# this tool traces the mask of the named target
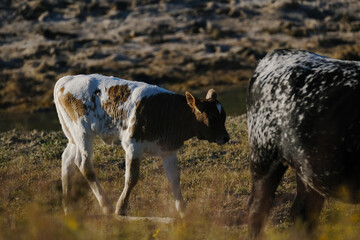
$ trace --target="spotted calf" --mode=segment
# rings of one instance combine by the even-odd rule
[[[275,50],[260,61],[249,83],[248,94],[248,127],[250,147],[250,162],[252,181],[252,188],[249,203],[249,228],[251,236],[255,239],[261,232],[265,218],[268,214],[271,207],[276,189],[288,165],[297,173],[297,191],[292,210],[292,217],[303,221],[310,231],[317,220],[326,197],[332,197],[348,203],[360,203],[360,109],[358,105],[360,101],[360,63],[356,62],[336,60],[317,55],[311,52],[290,50]]]
[[[182,96],[159,87],[140,82],[136,82],[98,75],[63,76],[56,84],[54,90],[54,99],[59,119],[63,130],[69,142],[62,156],[62,182],[65,212],[68,212],[68,196],[71,186],[71,178],[73,170],[77,167],[85,177],[105,214],[113,212],[112,206],[97,179],[93,167],[93,140],[96,135],[100,136],[103,141],[108,144],[120,144],[126,152],[126,162],[125,183],[123,191],[116,205],[115,213],[125,215],[131,191],[138,181],[139,175],[139,168],[142,155],[146,153],[162,157],[164,168],[174,194],[176,208],[182,217],[184,213],[185,206],[180,187],[180,176],[177,164],[176,152],[183,145],[184,141],[193,137],[223,144],[229,140],[229,136],[224,126],[226,117],[224,109],[217,99],[216,92],[212,89],[208,91],[206,99],[199,99],[186,92],[186,96]]]

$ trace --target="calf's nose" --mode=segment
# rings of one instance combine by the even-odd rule
[[[220,145],[222,145],[226,143],[230,140],[229,134],[226,133],[226,134],[218,136],[217,140],[216,138],[216,143]]]

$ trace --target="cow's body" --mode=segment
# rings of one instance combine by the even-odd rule
[[[84,175],[97,198],[105,214],[112,212],[112,207],[96,178],[93,168],[92,158],[93,146],[93,140],[96,135],[100,136],[106,144],[120,144],[126,152],[126,168],[124,189],[116,205],[116,214],[126,214],[127,205],[130,192],[138,181],[140,160],[144,153],[162,157],[165,171],[173,189],[177,209],[182,216],[185,205],[180,188],[179,172],[176,161],[176,150],[183,145],[184,141],[194,136],[221,144],[228,141],[228,135],[224,127],[225,113],[221,105],[216,99],[216,95],[212,90],[207,100],[198,100],[188,93],[185,97],[156,86],[140,82],[135,82],[95,74],[91,75],[67,76],[60,79],[54,89],[54,99],[62,128],[69,142],[62,156],[62,176],[64,199],[66,200],[71,186],[70,179],[73,169],[77,166]],[[199,115],[207,115],[215,114],[220,120],[215,128],[211,130],[195,117]],[[206,104],[205,111],[198,110]],[[65,212],[68,204],[65,201]]]
[[[250,148],[251,148],[250,158],[253,187],[249,203],[250,231],[253,237],[258,235],[263,225],[264,218],[268,213],[274,197],[274,193],[288,165],[297,173],[297,193],[292,210],[293,218],[298,217],[307,222],[311,228],[320,213],[325,197],[333,197],[346,202],[355,203],[360,202],[360,109],[360,63],[327,58],[306,51],[276,50],[267,55],[258,65],[249,83],[248,98],[248,124]]]

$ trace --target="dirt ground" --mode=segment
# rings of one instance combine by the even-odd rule
[[[352,60],[360,60],[360,2],[356,0],[331,0],[327,1],[311,0],[296,1],[286,0],[277,1],[263,0],[250,1],[230,0],[226,1],[174,0],[120,0],[116,1],[104,0],[83,1],[53,0],[2,0],[0,4],[0,111],[39,111],[53,108],[52,91],[55,81],[63,75],[97,73],[153,83],[178,91],[206,86],[239,84],[249,78],[257,63],[268,51],[277,48],[297,48],[309,50],[331,57]]]

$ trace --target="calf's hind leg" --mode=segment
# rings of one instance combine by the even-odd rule
[[[252,180],[252,188],[251,193],[248,204],[249,204],[249,232],[252,239],[258,238],[262,231],[264,224],[265,220],[268,215],[274,199],[276,189],[281,179],[287,168],[280,162],[274,162],[270,165],[265,168],[262,166],[255,166],[253,162],[251,162]]]
[[[100,205],[104,214],[109,214],[114,210],[108,199],[106,195],[98,181],[94,170],[93,163],[93,141],[92,137],[88,136],[83,138],[83,141],[78,141],[82,144],[77,144],[77,153],[81,156],[74,159],[76,159],[75,163],[83,175],[86,179],[98,201]]]
[[[126,153],[126,161],[125,178],[125,182],[123,190],[121,195],[116,205],[116,207],[115,214],[126,215],[130,193],[137,183],[139,179],[140,161],[140,157],[134,157],[132,153]]]
[[[321,212],[325,198],[317,192],[309,187],[306,187],[298,175],[296,177],[297,186],[297,190],[294,202],[293,203],[291,211],[291,215],[294,222],[298,220],[305,224],[306,229],[310,234],[316,224]]]
[[[75,144],[69,143],[68,144],[62,155],[62,160],[61,177],[62,181],[63,201],[63,206],[65,214],[67,214],[70,210],[71,206],[70,205],[70,200],[71,188],[72,184],[71,181],[74,170],[76,167],[74,162],[76,155],[76,148]]]

